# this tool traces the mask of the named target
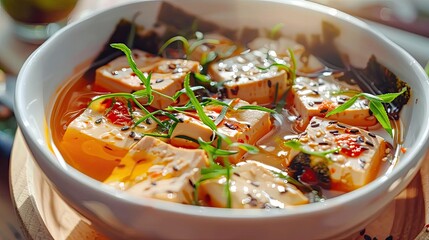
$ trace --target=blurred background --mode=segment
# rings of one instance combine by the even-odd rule
[[[12,203],[10,199],[8,176],[10,152],[17,126],[13,112],[13,97],[15,81],[19,71],[26,58],[47,38],[69,22],[91,13],[96,10],[108,8],[129,0],[122,0],[67,0],[0,0],[1,4],[0,9],[0,197],[0,239],[23,239],[18,223],[15,217]],[[429,0],[312,0],[318,3],[327,5],[361,18],[409,52],[422,66],[426,65],[429,59]]]

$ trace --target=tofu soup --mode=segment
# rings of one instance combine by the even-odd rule
[[[142,198],[153,198],[185,204],[229,208],[283,208],[322,201],[364,186],[392,167],[405,150],[401,146],[402,132],[399,116],[402,106],[407,103],[412,90],[372,56],[365,68],[354,67],[347,63],[345,55],[338,53],[333,42],[308,41],[306,36],[285,36],[277,25],[270,29],[242,29],[234,31],[218,27],[207,28],[207,22],[192,30],[179,32],[180,26],[173,28],[160,19],[155,28],[138,27],[134,39],[130,42],[126,29],[134,29],[133,24],[123,20],[103,51],[86,73],[69,80],[59,94],[52,114],[51,125],[54,143],[66,161],[81,172],[112,187]],[[322,22],[322,34],[331,34],[335,26]],[[123,41],[117,40],[122,31]]]

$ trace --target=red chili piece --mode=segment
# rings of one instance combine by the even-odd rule
[[[132,119],[130,114],[128,108],[124,102],[118,101],[114,102],[112,106],[110,100],[110,104],[111,108],[110,110],[106,115],[107,119],[112,123],[118,125],[124,126],[128,126],[132,124]]]
[[[335,140],[338,145],[342,147],[341,149],[340,152],[345,155],[351,157],[357,157],[361,155],[365,150],[365,148],[362,148],[362,145],[348,135],[340,135],[335,138]],[[342,146],[347,146],[345,147]]]

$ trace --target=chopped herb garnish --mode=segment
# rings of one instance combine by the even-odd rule
[[[194,107],[201,121],[207,126],[213,130],[216,130],[217,128],[213,121],[207,116],[203,109],[203,108],[198,100],[195,95],[190,86],[190,75],[188,74],[185,76],[184,85],[186,91],[186,95],[189,97],[190,101]]]
[[[279,23],[275,25],[271,28],[271,29],[269,33],[269,38],[275,40],[279,38],[280,37],[280,33],[281,29],[285,26],[283,25],[285,24]]]
[[[112,47],[120,50],[125,54],[130,67],[137,77],[141,80],[145,87],[145,90],[144,95],[148,98],[147,103],[149,105],[151,104],[153,100],[152,89],[150,83],[151,74],[149,74],[147,78],[140,69],[139,70],[132,56],[132,52],[125,44],[119,43],[114,43],[110,45]]]
[[[158,54],[160,54],[170,45],[174,42],[178,41],[182,43],[187,58],[189,57],[196,48],[204,44],[219,44],[219,40],[213,39],[199,39],[197,38],[194,42],[190,44],[189,41],[185,37],[181,36],[175,36],[166,41],[161,47],[158,52]]]
[[[340,149],[339,147],[331,150],[323,151],[314,151],[306,149],[298,140],[292,139],[294,140],[290,140],[284,143],[284,145],[293,149],[304,153],[310,155],[323,158],[329,160],[328,155],[339,151]]]
[[[370,104],[369,105],[370,109],[378,121],[387,132],[392,136],[392,129],[389,118],[384,107],[382,103],[389,103],[402,94],[408,90],[405,86],[400,92],[396,93],[390,93],[378,95],[374,95],[367,93],[360,93],[355,95],[343,104],[339,106],[333,110],[327,113],[326,117],[328,117],[335,114],[340,113],[351,107],[355,103],[359,97],[363,97],[369,100]]]
[[[268,108],[256,105],[244,105],[239,107],[235,110],[254,110],[266,112],[273,114],[277,113],[276,111]]]

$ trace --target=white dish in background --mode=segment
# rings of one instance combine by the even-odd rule
[[[166,239],[189,238],[200,239],[274,239],[278,238],[303,239],[330,238],[358,230],[365,225],[405,187],[417,172],[421,162],[420,160],[428,145],[429,125],[429,83],[423,70],[411,56],[383,36],[378,34],[361,21],[333,9],[302,1],[194,1],[169,1],[202,17],[230,27],[235,27],[246,23],[256,27],[270,27],[280,22],[285,23],[284,31],[290,35],[301,33],[319,33],[321,20],[326,20],[338,26],[342,33],[337,42],[341,51],[350,54],[353,65],[364,66],[371,54],[375,54],[378,60],[410,85],[413,91],[412,98],[401,114],[406,133],[404,145],[409,149],[391,173],[382,176],[366,186],[347,194],[319,203],[281,210],[242,210],[220,209],[182,205],[151,199],[138,199],[113,189],[84,175],[65,163],[63,159],[57,157],[49,150],[50,140],[46,135],[46,129],[49,124],[54,98],[62,84],[74,74],[75,67],[94,58],[108,39],[118,21],[123,17],[130,19],[140,10],[144,17],[137,18],[137,23],[150,27],[154,22],[160,2],[154,1],[136,2],[105,11],[68,26],[44,44],[27,60],[20,73],[16,89],[16,114],[26,141],[38,164],[53,186],[68,204],[92,222],[97,229],[111,237],[127,239],[144,237]],[[255,15],[265,21],[255,20]]]

